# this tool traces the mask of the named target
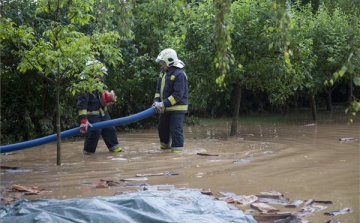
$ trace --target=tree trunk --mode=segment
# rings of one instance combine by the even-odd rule
[[[315,97],[314,95],[310,95],[310,102],[312,114],[312,117],[314,121],[317,121],[317,115],[316,106]]]
[[[332,91],[330,88],[327,92],[326,90],[327,98],[327,111],[331,111],[333,110],[332,103],[332,97],[331,93],[332,95]]]
[[[350,104],[351,104],[352,100],[353,88],[353,79],[351,78],[349,78],[348,85],[348,99],[347,103]]]
[[[299,98],[299,94],[298,91],[295,91],[294,96],[294,108],[295,112],[299,112],[299,106],[298,102]]]
[[[234,107],[232,120],[231,127],[230,136],[236,136],[237,131],[237,127],[239,114],[241,98],[242,88],[240,85],[236,85],[235,90]]]
[[[58,82],[57,86],[56,95],[56,108],[57,118],[56,122],[57,138],[57,165],[61,165],[61,132],[60,117],[61,113],[60,104],[60,85]]]

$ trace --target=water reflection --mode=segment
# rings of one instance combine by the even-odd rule
[[[229,129],[223,128],[219,128],[216,126],[212,126],[206,125],[200,128],[191,126],[186,128],[187,132],[186,132],[188,137],[192,138],[203,139],[215,139],[226,140],[229,136]]]

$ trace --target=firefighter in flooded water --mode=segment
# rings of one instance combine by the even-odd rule
[[[95,130],[89,129],[89,132],[87,127],[92,127],[92,124],[97,123],[103,121],[112,120],[108,111],[108,106],[112,105],[116,100],[117,98],[113,90],[109,92],[105,90],[104,92],[95,91],[91,93],[79,93],[78,96],[77,107],[80,120],[80,133],[86,133],[83,150],[83,154],[94,154],[96,150],[100,136],[102,137],[107,147],[110,152],[121,152],[122,150],[119,144],[115,127],[113,126]],[[95,60],[93,61],[88,61],[85,66],[91,66],[98,65],[102,66],[101,70],[102,74],[98,74],[97,78],[104,83],[105,80],[104,75],[107,75],[107,68],[99,61]]]
[[[174,153],[182,153],[184,149],[183,124],[185,116],[188,111],[188,83],[187,76],[182,68],[186,65],[182,61],[178,59],[176,51],[170,48],[167,48],[160,52],[155,61],[161,64],[161,69],[157,83],[155,96],[153,105],[159,115],[158,126],[158,132],[160,140],[160,148],[165,150],[169,149]]]

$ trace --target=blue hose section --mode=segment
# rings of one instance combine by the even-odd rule
[[[92,127],[88,127],[88,131],[95,130],[107,127],[123,125],[131,123],[150,117],[156,113],[156,109],[152,106],[151,108],[130,116],[114,119],[97,123],[92,124]],[[41,145],[58,140],[57,139],[57,134],[51,135],[36,139],[18,143],[0,146],[0,153],[5,153],[29,148]],[[80,127],[79,127],[61,132],[61,137],[62,139],[80,134]]]

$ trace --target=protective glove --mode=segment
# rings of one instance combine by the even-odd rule
[[[156,111],[158,114],[161,113],[162,108],[164,107],[164,103],[162,102],[154,102],[152,106],[156,108]]]
[[[80,132],[82,133],[86,133],[89,126],[92,127],[92,124],[88,122],[88,119],[86,118],[82,118],[81,121],[80,128]]]
[[[114,91],[113,90],[109,92],[107,91],[103,93],[102,92],[102,97],[104,105],[107,106],[112,105],[117,99],[117,97]]]

